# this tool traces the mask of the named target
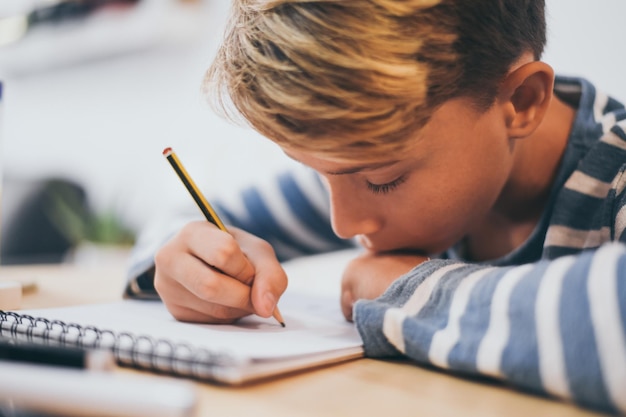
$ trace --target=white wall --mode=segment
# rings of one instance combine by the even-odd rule
[[[569,0],[547,0],[548,42],[544,57],[558,72],[567,75],[576,75],[588,77],[596,86],[626,103],[626,46],[624,46],[624,18],[626,14],[626,0],[575,1]]]
[[[231,182],[239,182],[254,176],[257,170],[275,169],[285,160],[274,145],[257,139],[257,135],[249,130],[234,126],[214,115],[204,102],[200,92],[200,81],[215,49],[228,5],[226,0],[208,0],[201,9],[186,15],[185,36],[173,37],[160,44],[104,59],[93,59],[74,65],[58,65],[47,71],[5,71],[5,115],[2,149],[4,169],[12,174],[34,178],[46,175],[74,176],[87,186],[94,205],[100,209],[115,209],[134,227],[139,227],[156,212],[188,197],[161,154],[163,147],[173,146],[191,173],[196,176],[210,178],[216,190],[226,189]],[[626,83],[622,76],[626,62],[620,25],[626,15],[626,0],[600,0],[596,2],[573,2],[569,0],[548,0],[549,42],[544,59],[562,73],[585,76],[626,102]],[[3,53],[0,48],[0,74]]]

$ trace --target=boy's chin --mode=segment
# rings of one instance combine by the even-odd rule
[[[373,253],[398,253],[396,254],[410,255],[429,256],[429,252],[425,250],[421,249],[391,244],[386,245],[381,242],[377,242],[371,240],[365,236],[358,236],[357,239],[358,243],[365,249]]]

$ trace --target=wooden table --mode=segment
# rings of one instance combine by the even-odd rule
[[[241,387],[226,387],[198,382],[199,406],[196,415],[278,417],[319,416],[477,416],[602,416],[560,401],[523,393],[496,383],[467,379],[442,372],[417,366],[407,362],[360,359],[354,361]],[[24,296],[22,308],[41,308],[120,300],[124,281],[124,265],[110,264],[86,267],[67,265],[7,267],[0,268],[0,279],[36,281],[38,289]],[[119,368],[116,372],[136,373],[141,371]]]

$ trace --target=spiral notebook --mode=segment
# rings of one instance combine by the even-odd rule
[[[160,301],[125,300],[113,303],[9,312],[0,311],[0,335],[32,341],[91,348],[111,349],[120,365],[226,384],[238,384],[357,358],[363,356],[362,341],[354,325],[344,320],[336,298],[292,293],[288,292],[281,298],[280,307],[287,326],[283,328],[274,320],[251,316],[238,321],[236,325],[208,325],[177,322]]]

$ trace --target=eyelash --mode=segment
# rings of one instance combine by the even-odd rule
[[[374,184],[368,181],[367,184],[368,189],[375,194],[386,194],[394,190],[406,180],[406,176],[401,176],[396,179],[388,183],[382,184]]]

